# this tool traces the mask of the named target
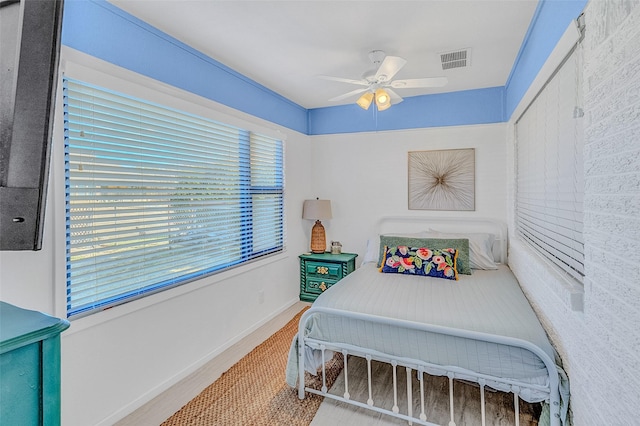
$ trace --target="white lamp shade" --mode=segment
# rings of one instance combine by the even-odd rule
[[[319,220],[332,219],[331,204],[330,200],[321,200],[317,199],[315,200],[305,200],[303,206],[302,219]]]

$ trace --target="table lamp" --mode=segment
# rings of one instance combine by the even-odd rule
[[[320,220],[331,219],[332,217],[330,200],[324,200],[316,199],[314,200],[305,200],[303,206],[303,211],[302,215],[303,219],[315,220],[315,223],[312,229],[310,248],[312,253],[324,253],[326,250],[326,239],[325,230]]]

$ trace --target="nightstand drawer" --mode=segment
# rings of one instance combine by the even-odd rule
[[[305,291],[308,293],[316,294],[320,294],[338,281],[332,280],[325,280],[314,278],[310,278],[306,280]]]
[[[355,270],[355,259],[358,254],[348,253],[337,254],[325,253],[307,253],[299,256],[300,260],[300,301],[313,302],[323,292]]]
[[[308,261],[306,264],[306,272],[309,277],[314,277],[324,279],[324,278],[336,280],[342,278],[342,264],[323,263],[317,262]]]

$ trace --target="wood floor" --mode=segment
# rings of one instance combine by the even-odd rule
[[[282,327],[307,304],[301,302],[294,305],[228,349],[195,372],[115,424],[118,426],[155,426],[160,424],[198,394],[250,351]],[[358,408],[326,398],[321,405],[313,421],[311,426],[332,426],[339,424],[354,426],[362,425],[373,426],[396,425],[406,425],[407,422],[389,416]],[[457,382],[455,388],[456,425],[463,426],[480,424],[479,390],[475,387]],[[445,378],[429,378],[429,393],[426,402],[433,408],[427,412],[427,421],[438,424],[447,425],[449,421],[448,388]],[[487,426],[505,426],[514,425],[513,400],[510,394],[487,392]],[[366,402],[368,391],[366,379],[366,363],[355,357],[349,359],[349,389],[353,399]],[[391,382],[391,374],[389,365],[376,363],[373,365],[376,376],[386,378],[374,385],[373,392],[375,402],[389,408],[393,405],[392,396],[387,390]],[[537,414],[532,412],[533,408],[521,401],[521,426],[536,425]],[[344,379],[342,373],[330,391],[341,395],[344,391]],[[417,380],[414,384],[414,407],[420,407]],[[405,392],[399,392],[399,405],[406,413],[406,399]],[[406,390],[406,379],[404,374],[397,374],[400,381],[400,389]]]
[[[365,426],[407,425],[406,421],[330,399],[325,398],[310,426],[332,426],[338,424],[347,424],[351,426]],[[448,381],[447,377],[436,377],[425,375],[425,410],[428,422],[446,426],[450,421]],[[454,419],[457,426],[481,425],[480,391],[477,386],[454,381]],[[509,426],[515,424],[515,415],[512,394],[485,391],[486,426]],[[372,387],[372,397],[376,405],[391,410],[393,403],[392,370],[390,365],[372,361],[372,374],[376,379]],[[368,387],[366,367],[366,361],[357,357],[349,357],[349,391],[351,399],[366,403],[368,396]],[[520,399],[519,407],[520,413],[520,425],[525,426],[537,425],[540,408],[539,404],[528,404]],[[401,413],[407,414],[406,383],[406,373],[398,368],[398,405]],[[420,407],[419,384],[413,372],[413,412],[419,413]],[[328,393],[340,395],[344,392],[344,377],[341,373]]]

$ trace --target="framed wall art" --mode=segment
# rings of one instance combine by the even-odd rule
[[[408,209],[413,210],[434,210],[471,211],[475,210],[475,149],[460,149],[425,151],[412,151],[408,153]]]

